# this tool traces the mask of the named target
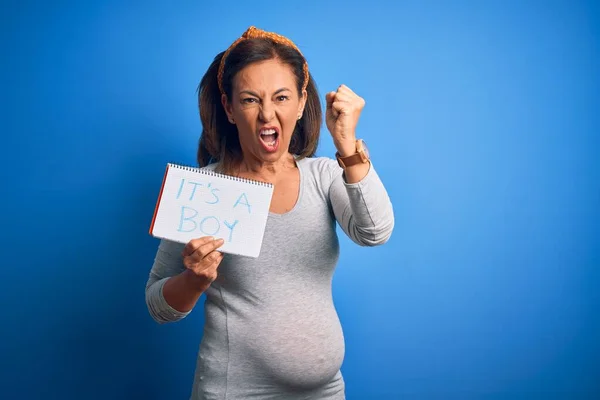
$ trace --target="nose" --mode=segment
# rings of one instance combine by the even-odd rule
[[[259,117],[263,122],[268,122],[272,120],[274,118],[275,114],[275,110],[274,106],[271,101],[264,101],[261,106],[260,110]]]

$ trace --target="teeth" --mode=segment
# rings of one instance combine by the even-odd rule
[[[273,147],[276,145],[277,139],[277,133],[276,129],[265,129],[260,131],[261,141],[262,139],[263,143],[269,147]]]
[[[261,137],[263,135],[271,135],[276,134],[276,130],[274,129],[267,129],[260,132]]]

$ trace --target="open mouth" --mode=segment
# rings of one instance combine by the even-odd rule
[[[259,135],[261,143],[264,149],[269,152],[273,152],[276,151],[279,143],[278,139],[279,135],[277,129],[273,128],[264,128],[260,130]]]

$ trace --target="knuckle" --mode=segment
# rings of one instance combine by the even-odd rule
[[[218,275],[216,268],[209,268],[211,269],[204,270],[202,274],[204,278],[211,282],[213,282],[217,279]]]
[[[201,238],[197,238],[189,241],[189,244],[194,248],[201,244],[202,243],[202,239]]]
[[[199,272],[198,271],[199,264],[191,259],[188,259],[188,260],[184,262],[185,267],[195,273]]]
[[[216,245],[215,241],[207,243],[200,247],[199,251],[200,251],[202,257],[206,257],[207,256],[215,249]]]
[[[187,244],[185,246],[183,252],[184,255],[190,255],[197,251],[200,246],[206,241],[205,238],[196,238],[198,239],[193,239],[189,240]]]
[[[198,255],[200,259],[204,258],[209,252],[206,246],[207,245],[203,245],[198,248],[196,252]]]
[[[222,239],[220,239],[213,241],[211,244],[210,251],[215,251],[220,247],[221,247],[224,242]]]
[[[198,261],[202,261],[205,258],[206,254],[202,249],[198,249],[195,254],[197,256],[198,260]]]
[[[189,241],[185,246],[182,252],[183,255],[186,256],[187,256],[193,252],[194,247],[192,241]]]

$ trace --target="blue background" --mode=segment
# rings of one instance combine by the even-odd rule
[[[333,290],[348,345],[344,367],[348,399],[464,399],[597,398],[600,394],[600,169],[597,165],[600,141],[600,7],[592,1],[352,2],[324,2],[116,2],[3,2],[0,18],[1,46],[1,266],[0,397],[7,399],[185,399],[189,394],[203,319],[199,309],[182,322],[160,327],[149,318],[144,301],[144,287],[158,242],[146,234],[166,161],[193,163],[200,129],[195,88],[210,62],[251,24],[289,36],[303,49],[322,95],[344,82],[367,100],[358,133],[369,143],[373,159],[395,205],[396,229],[388,245],[373,249],[359,248],[344,238]],[[335,149],[325,129],[318,154],[332,156]]]

